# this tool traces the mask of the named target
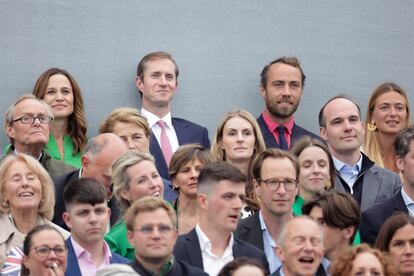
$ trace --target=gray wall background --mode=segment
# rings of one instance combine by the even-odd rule
[[[238,108],[247,109],[256,116],[263,110],[263,101],[259,94],[259,73],[265,64],[280,56],[298,56],[301,60],[307,80],[296,120],[300,125],[318,133],[317,118],[318,111],[327,99],[339,93],[347,93],[359,102],[365,114],[366,103],[371,92],[377,85],[385,81],[394,81],[404,87],[408,93],[413,110],[414,84],[412,80],[414,59],[414,1],[408,0],[391,1],[379,0],[364,1],[310,0],[279,1],[261,0],[242,0],[238,1],[212,0],[206,1],[184,0],[171,1],[163,0],[82,1],[8,0],[0,0],[0,86],[1,92],[0,109],[3,113],[7,107],[17,96],[31,91],[35,81],[42,72],[53,66],[64,68],[73,74],[83,90],[90,136],[95,135],[100,123],[113,108],[124,106],[139,107],[140,101],[134,82],[137,62],[148,52],[159,50],[170,52],[180,67],[179,87],[173,103],[173,115],[186,118],[206,126],[212,136],[219,121],[225,112]],[[0,147],[7,144],[7,138],[3,131],[0,135]]]

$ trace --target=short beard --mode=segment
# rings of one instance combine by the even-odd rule
[[[299,103],[298,101],[295,106],[293,104],[291,109],[283,110],[284,109],[281,110],[277,109],[277,101],[268,100],[267,102],[266,100],[266,105],[267,109],[271,114],[272,115],[277,118],[286,119],[292,116],[296,111],[298,107]]]

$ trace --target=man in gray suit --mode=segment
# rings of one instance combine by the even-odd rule
[[[388,170],[379,167],[364,154],[360,150],[363,143],[364,133],[364,125],[361,119],[360,107],[354,102],[345,96],[339,95],[329,100],[321,109],[319,115],[320,135],[327,143],[335,165],[336,171],[335,188],[341,191],[345,191],[351,193],[360,206],[363,212],[375,204],[392,197],[400,188],[402,184],[399,176]]]

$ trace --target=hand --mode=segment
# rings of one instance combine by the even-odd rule
[[[56,263],[52,263],[52,266],[48,268],[48,276],[64,276],[64,272],[61,266],[60,266]]]

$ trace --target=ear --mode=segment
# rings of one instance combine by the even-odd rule
[[[324,127],[320,127],[320,136],[323,140],[327,141],[328,140],[326,132],[326,128]]]
[[[9,138],[14,139],[15,137],[15,132],[13,127],[12,124],[8,124],[5,128],[6,134]]]
[[[261,195],[260,190],[260,183],[255,179],[252,180],[252,181],[255,192],[258,197],[262,196]]]
[[[365,125],[363,121],[361,119],[360,123],[361,122],[362,129],[362,133],[365,137]]]
[[[354,226],[351,226],[347,227],[343,229],[342,228],[343,237],[349,240],[352,236],[354,234],[355,230]]]
[[[24,255],[22,260],[22,264],[27,268],[28,266],[28,261],[29,263],[28,258],[28,257]]]
[[[129,230],[127,232],[127,237],[128,241],[132,246],[134,243],[134,232]]]
[[[264,98],[266,98],[266,88],[263,86],[261,84],[259,88],[261,96]]]
[[[217,143],[220,149],[224,151],[223,143],[222,142],[222,138],[218,138],[218,139]]]
[[[143,91],[144,82],[142,80],[139,76],[136,77],[136,81],[135,84],[136,82],[136,87],[137,87],[139,91]]]
[[[396,156],[396,164],[398,169],[403,172],[404,170],[405,165],[405,161],[404,158],[403,158],[400,156]]]
[[[125,189],[121,189],[120,192],[120,196],[124,199],[128,201],[131,201],[131,199],[129,191]]]
[[[197,197],[198,203],[200,208],[206,210],[208,205],[208,203],[207,196],[205,194],[201,194],[201,193],[197,195]]]
[[[70,215],[69,213],[65,211],[65,212],[62,213],[62,217],[66,225],[69,229],[72,229],[72,225],[70,219]]]
[[[286,261],[284,252],[283,248],[277,245],[276,248],[276,254],[279,259],[283,262]]]
[[[82,170],[86,170],[85,169],[87,170],[90,163],[89,157],[86,155],[82,155],[81,160]]]

